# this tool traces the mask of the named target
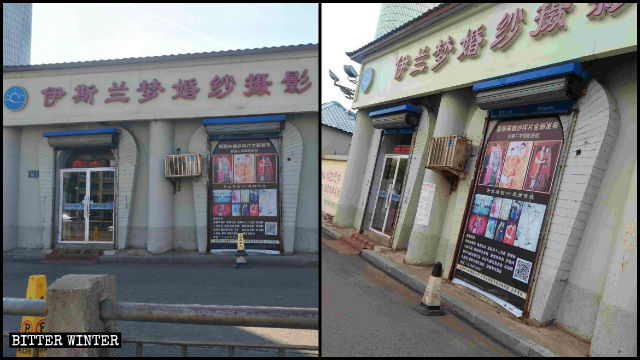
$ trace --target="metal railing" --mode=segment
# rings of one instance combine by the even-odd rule
[[[121,343],[131,343],[136,345],[136,357],[143,357],[143,344],[149,344],[175,346],[179,346],[181,349],[181,356],[185,357],[188,356],[187,347],[223,347],[227,348],[228,356],[234,357],[236,349],[241,348],[268,349],[278,350],[278,354],[281,358],[285,356],[285,350],[291,350],[317,352],[318,348],[317,346],[307,345],[291,345],[269,344],[228,343],[218,342],[196,341],[178,341],[151,339],[127,338],[122,338]],[[9,332],[3,332],[3,337],[9,338]]]
[[[319,325],[318,309],[269,307],[235,306],[201,305],[171,304],[160,304],[104,301],[100,306],[100,318],[105,320],[194,324],[229,326],[266,327],[296,329],[318,329]],[[143,344],[155,344],[180,346],[182,350],[182,355],[186,356],[188,347],[226,347],[230,356],[234,356],[236,348],[250,348],[277,349],[280,356],[284,356],[286,350],[318,351],[318,346],[273,344],[254,344],[207,342],[177,341],[150,339],[143,339],[123,338],[122,343],[136,343],[136,356],[142,356]],[[3,298],[3,311],[4,315],[46,316],[45,299]],[[2,335],[8,337],[8,332]]]
[[[46,305],[45,299],[34,299],[12,298],[7,298],[3,297],[3,314],[7,315],[36,316],[45,316],[46,310],[45,303]]]
[[[110,302],[106,301],[100,304],[100,314],[102,319],[109,320],[174,323],[237,326],[266,327],[297,329],[318,329],[318,309],[243,306],[194,305],[172,304],[158,304],[123,302]]]

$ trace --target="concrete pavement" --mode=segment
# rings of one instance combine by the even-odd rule
[[[358,256],[344,256],[325,245],[323,240],[322,251],[322,312],[321,321],[322,334],[321,355],[326,356],[473,356],[512,356],[516,355],[456,317],[450,315],[441,317],[424,317],[411,308],[420,300],[420,296],[396,281]]]
[[[588,356],[590,344],[557,327],[541,327],[531,326],[505,312],[489,300],[460,286],[444,281],[442,291],[441,302],[444,308],[462,318],[470,324],[512,351],[520,356]],[[430,268],[424,268],[406,265],[400,253],[380,253],[368,250],[359,251],[361,257],[414,291],[421,296],[425,290]],[[341,236],[350,236],[355,230],[335,227],[330,225],[322,224],[322,233],[336,240]]]

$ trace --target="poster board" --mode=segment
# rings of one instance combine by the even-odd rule
[[[276,148],[269,139],[236,139],[236,140],[220,140],[212,152],[211,161],[211,237],[211,248],[236,250],[237,233],[242,231],[246,249],[280,250],[279,188],[278,158]]]
[[[460,279],[487,293],[505,301],[521,311],[528,296],[540,247],[540,238],[550,199],[552,183],[563,144],[563,130],[559,119],[551,117],[533,119],[502,121],[494,128],[482,152],[481,164],[475,184],[470,207],[465,217],[466,221],[456,260],[454,279]]]

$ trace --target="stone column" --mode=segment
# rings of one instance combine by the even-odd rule
[[[17,127],[3,127],[3,251],[11,250],[17,247],[18,233],[18,212],[16,208],[18,203],[19,183],[19,167],[21,136],[21,129]]]
[[[446,177],[426,168],[423,181],[435,184],[436,188],[428,225],[414,224],[410,237],[405,262],[409,264],[421,264],[434,262],[440,239],[445,214],[447,209],[451,184]],[[472,94],[467,88],[444,93],[441,98],[435,126],[432,137],[439,137],[453,135],[464,135],[465,123],[469,106],[472,99]]]
[[[46,319],[45,332],[49,333],[56,332],[93,332],[100,333],[116,331],[116,321],[103,321],[100,316],[100,303],[104,301],[116,301],[116,278],[112,275],[85,275],[69,274],[58,279],[47,289],[46,302]],[[116,355],[115,348],[50,348],[45,351],[46,357],[103,357]]]
[[[339,203],[333,221],[337,226],[354,227],[355,216],[362,187],[366,164],[374,130],[369,117],[369,110],[358,110],[356,117],[356,126],[350,148]]]
[[[623,217],[622,226],[613,245],[613,251],[603,296],[600,303],[590,350],[591,356],[622,356],[637,357],[637,351],[637,161],[635,161]]]
[[[152,120],[149,124],[149,180],[147,204],[148,210],[147,249],[150,253],[157,254],[167,252],[173,248],[173,184],[165,177],[164,168],[164,155],[175,153],[173,135],[173,122],[166,120]]]
[[[363,222],[365,221],[367,206],[368,208],[368,197],[371,190],[372,184],[374,181],[376,165],[378,158],[378,153],[380,150],[381,141],[383,134],[383,129],[374,129],[369,148],[369,152],[367,162],[362,180],[361,191],[354,219],[353,226],[355,229],[359,229],[363,227]],[[366,230],[370,229],[369,228],[368,224],[364,224]],[[370,223],[370,219],[366,222]]]
[[[405,186],[401,209],[396,226],[393,242],[393,249],[402,249],[407,248],[410,236],[414,223],[417,211],[418,202],[422,186],[428,152],[429,138],[430,133],[433,129],[434,116],[430,114],[426,107],[422,106],[423,112],[421,116],[419,125],[416,129],[416,136],[413,146],[407,180]]]

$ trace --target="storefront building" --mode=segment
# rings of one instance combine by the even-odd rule
[[[406,249],[406,264],[443,264],[443,277],[491,299],[516,316],[541,325],[555,323],[591,343],[591,355],[637,355],[637,99],[637,4],[544,4],[442,4],[347,55],[362,65],[353,107],[357,109],[356,125],[334,224],[352,227],[394,250]]]
[[[242,231],[246,249],[281,254],[318,251],[318,160],[318,46],[311,44],[258,49],[69,63],[3,67],[3,251],[19,248],[40,249],[71,248],[108,249],[144,249],[154,254],[177,250],[208,252],[236,249],[237,234]]]

